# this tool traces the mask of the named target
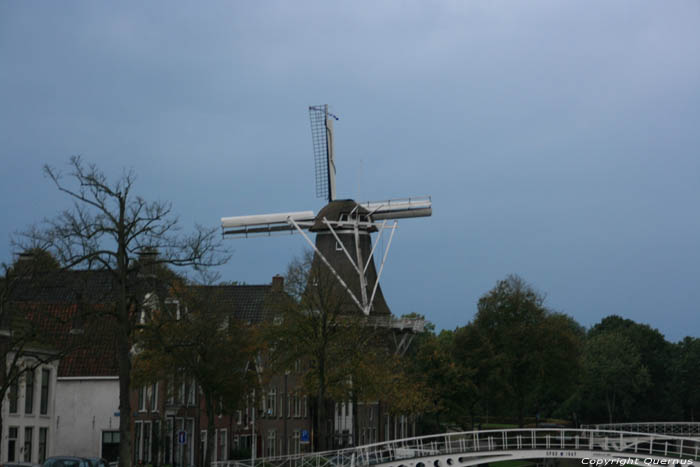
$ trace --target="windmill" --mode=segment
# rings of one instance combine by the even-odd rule
[[[316,195],[326,199],[328,203],[315,216],[312,210],[221,218],[224,237],[248,237],[287,232],[298,232],[314,251],[313,265],[324,263],[348,295],[350,306],[359,310],[366,316],[387,319],[391,327],[397,327],[397,320],[392,320],[390,311],[384,299],[379,282],[399,219],[430,216],[432,212],[431,197],[418,197],[361,203],[351,199],[336,199],[333,123],[338,118],[329,112],[327,105],[309,107],[315,165]],[[374,260],[375,248],[384,233],[388,231],[388,241],[377,272]],[[371,240],[371,233],[378,234],[373,247]],[[315,242],[310,238],[309,233],[316,234]]]

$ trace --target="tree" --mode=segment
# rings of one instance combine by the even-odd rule
[[[246,329],[233,315],[233,303],[228,302],[224,296],[226,285],[189,285],[184,280],[176,282],[167,300],[177,299],[179,312],[162,306],[165,302],[162,298],[155,304],[148,323],[140,331],[138,351],[134,364],[134,378],[137,383],[164,381],[173,381],[176,376],[193,378],[203,395],[207,425],[207,443],[204,464],[210,465],[214,448],[215,418],[220,413],[230,414],[240,406],[240,402],[255,384],[256,380],[253,370],[248,367],[253,360],[255,351],[251,329]]]
[[[454,331],[443,330],[437,335],[429,331],[420,336],[410,357],[413,365],[412,377],[417,380],[428,402],[423,412],[435,415],[435,426],[428,428],[434,431],[442,431],[446,422],[454,422],[462,424],[465,419],[476,389],[473,383],[473,369],[460,364],[454,355]]]
[[[223,253],[216,228],[207,229],[197,225],[192,235],[178,235],[179,224],[177,218],[173,217],[170,202],[150,202],[133,193],[136,177],[133,171],[126,171],[114,181],[110,181],[94,164],[85,165],[79,156],[70,159],[68,176],[47,165],[43,170],[60,192],[66,195],[73,203],[72,207],[42,225],[33,227],[23,234],[19,242],[40,247],[53,255],[64,269],[79,267],[107,272],[112,280],[111,315],[116,321],[117,352],[119,361],[120,442],[120,467],[131,466],[131,404],[130,400],[132,359],[131,350],[139,323],[138,317],[146,291],[156,285],[144,279],[144,273],[161,265],[201,267],[220,264],[227,260]],[[137,261],[139,253],[148,253],[148,260]]]
[[[346,383],[347,375],[343,369],[353,344],[347,327],[353,325],[353,316],[342,313],[346,300],[341,286],[326,267],[314,267],[313,254],[308,250],[301,257],[292,261],[288,268],[285,280],[286,295],[279,305],[275,322],[267,328],[265,334],[270,350],[265,357],[267,369],[273,373],[292,368],[297,360],[309,362],[304,377],[305,391],[314,398],[314,450],[325,450],[329,445],[330,434],[327,429],[327,408],[331,391]]]
[[[600,333],[611,332],[626,336],[632,346],[639,355],[640,361],[648,372],[650,385],[645,386],[644,390],[636,395],[636,399],[630,406],[633,412],[629,414],[635,421],[646,420],[657,421],[667,419],[674,419],[669,411],[676,401],[671,394],[671,387],[673,366],[667,363],[674,360],[676,356],[671,345],[658,330],[652,328],[648,325],[639,323],[616,315],[612,315],[603,319],[591,329],[589,335],[593,337]],[[659,411],[660,406],[665,407],[663,411]]]
[[[603,400],[609,423],[613,423],[619,413],[628,418],[636,396],[641,393],[649,386],[650,382],[648,371],[642,363],[640,354],[630,339],[622,333],[609,330],[602,332],[598,332],[591,336],[587,341],[583,360],[585,388],[592,404],[599,404]]]
[[[544,307],[544,297],[517,276],[512,275],[501,281],[489,292],[480,298],[474,324],[490,344],[499,363],[499,371],[503,376],[502,385],[513,405],[520,427],[524,424],[525,411],[529,409],[538,415],[548,397],[563,400],[573,391],[580,357],[582,330],[572,319],[564,315],[551,312]]]
[[[470,323],[455,330],[453,355],[456,362],[462,367],[471,371],[473,388],[465,402],[465,407],[470,418],[470,423],[473,430],[476,415],[479,408],[488,415],[489,407],[499,402],[503,394],[501,388],[504,378],[501,360],[492,344],[475,324]]]
[[[324,264],[314,260],[313,254],[307,251],[302,257],[294,260],[288,268],[285,283],[285,289],[287,293],[277,308],[278,318],[268,328],[265,333],[269,351],[265,358],[267,368],[273,373],[292,368],[297,359],[309,363],[304,375],[304,390],[314,398],[314,450],[324,450],[331,446],[328,419],[328,409],[333,400],[351,400],[355,411],[359,401],[379,398],[391,377],[404,378],[399,361],[389,350],[388,330],[380,325],[374,325],[371,318],[358,314],[354,306],[348,307],[348,294],[338,280]],[[357,433],[354,426],[354,442],[358,442]]]
[[[697,371],[700,367],[700,338],[686,337],[684,340],[675,345],[673,372],[673,384],[671,394],[672,399],[676,401],[679,406],[681,420],[687,420],[694,421],[696,416],[700,415],[700,393],[697,389],[700,385],[700,372]]]

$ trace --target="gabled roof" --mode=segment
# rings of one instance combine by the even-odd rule
[[[117,323],[113,315],[108,314],[114,302],[114,277],[107,271],[97,271],[73,270],[69,271],[50,272],[34,275],[31,280],[23,280],[15,284],[12,291],[11,300],[39,320],[47,335],[51,336],[45,344],[58,350],[73,349],[59,361],[58,377],[102,377],[118,375],[118,366],[116,338]],[[194,290],[214,299],[217,304],[229,308],[235,318],[244,322],[254,324],[271,319],[275,303],[280,301],[283,293],[281,287],[275,288],[271,285],[217,285],[213,286],[192,286]],[[156,288],[150,279],[143,277],[144,291]],[[98,319],[79,320],[85,313]],[[161,286],[159,292],[163,294],[165,288]]]
[[[113,276],[107,271],[73,270],[38,273],[18,279],[12,286],[11,300],[19,302],[61,303],[68,304],[81,302],[94,303],[103,303],[113,301],[113,295],[114,285]]]
[[[58,367],[58,377],[91,377],[118,376],[118,365],[116,339],[116,321],[113,316],[105,314],[101,305],[90,305],[89,311],[77,304],[57,304],[25,303],[28,318],[36,321],[40,326],[47,342],[41,343],[52,348],[61,355]],[[77,319],[85,312],[93,317],[85,321]]]
[[[274,311],[274,306],[281,298],[282,291],[273,290],[273,285],[216,285],[212,286],[194,286],[193,289],[199,293],[207,294],[208,298],[216,300],[217,304],[222,306],[229,307],[234,318],[247,323],[255,324],[272,318]]]

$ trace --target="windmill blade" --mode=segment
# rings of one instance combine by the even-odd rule
[[[420,217],[427,217],[432,215],[432,205],[431,196],[425,197],[415,197],[389,200],[358,203],[364,208],[368,210],[372,220],[381,220]]]
[[[333,119],[337,120],[336,116],[328,112],[328,105],[321,105],[319,106],[310,106],[309,110],[312,134],[312,139],[315,165],[316,195],[319,198],[325,198],[330,202],[336,198],[335,191],[335,172],[333,134]]]
[[[306,228],[312,224],[315,218],[313,211],[298,211],[296,212],[274,213],[268,214],[241,216],[229,217],[221,218],[221,224],[224,235],[235,236],[251,236],[251,234],[263,235],[278,232],[291,231],[295,231],[296,229],[290,220],[294,220],[299,225]]]

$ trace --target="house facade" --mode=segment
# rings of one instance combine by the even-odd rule
[[[32,350],[25,350],[17,362],[19,367],[25,367],[24,373],[12,383],[2,403],[2,463],[13,462],[22,462],[41,463],[52,453],[55,442],[56,406],[55,402],[56,380],[59,364],[55,361],[40,363],[32,356]],[[12,364],[16,354],[12,352],[6,355],[6,367]],[[39,359],[46,361],[48,356],[42,355]]]
[[[309,449],[309,440],[311,429],[311,417],[308,400],[301,392],[301,367],[281,375],[274,375],[263,390],[264,394],[250,394],[243,405],[232,413],[222,413],[214,417],[214,433],[209,433],[204,400],[195,380],[184,375],[173,375],[173,379],[135,388],[132,394],[133,420],[133,463],[184,466],[203,465],[208,437],[214,437],[212,460],[218,462],[255,456],[263,457],[302,452]],[[219,300],[230,308],[232,317],[251,327],[257,325],[273,316],[267,306],[274,295],[282,292],[282,277],[276,276],[270,285],[226,285],[213,287],[210,293],[216,293]]]
[[[42,357],[43,364],[33,372],[22,375],[15,387],[11,387],[3,404],[2,461],[41,463],[47,457],[58,455],[101,457],[111,461],[117,459],[119,438],[118,377],[114,335],[111,317],[105,314],[111,304],[112,283],[108,272],[77,271],[45,271],[28,276],[14,285],[11,297],[13,309],[23,311],[23,317],[39,330],[42,346],[52,355]],[[31,353],[23,348],[22,358],[31,360]],[[85,319],[89,316],[97,319]]]

